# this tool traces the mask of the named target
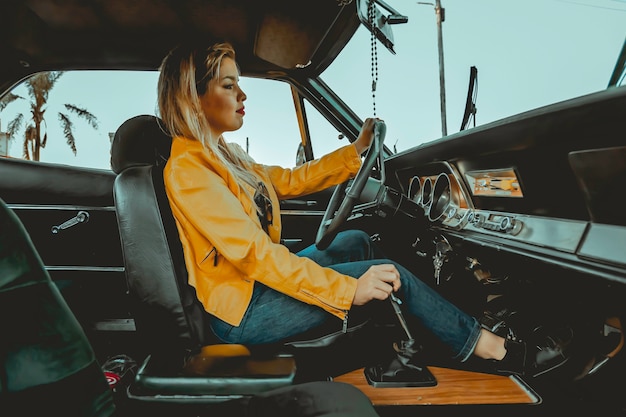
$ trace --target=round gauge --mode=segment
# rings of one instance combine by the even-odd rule
[[[423,182],[422,185],[422,193],[421,206],[426,209],[429,207],[432,201],[432,193],[433,185],[432,181],[430,177],[426,177]]]
[[[410,180],[409,187],[408,196],[410,200],[414,201],[415,203],[420,204],[422,197],[422,186],[420,177],[415,176]]]
[[[429,211],[428,216],[431,221],[437,221],[447,210],[451,201],[451,194],[450,179],[448,175],[442,172],[436,179],[433,187],[431,207]]]

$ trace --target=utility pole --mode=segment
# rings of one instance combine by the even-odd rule
[[[443,137],[447,135],[446,100],[445,87],[444,64],[442,30],[442,22],[445,21],[445,10],[441,6],[440,0],[436,0],[435,12],[437,17],[438,41],[439,66],[440,70],[440,99],[441,113],[442,133]]]
[[[442,24],[445,20],[445,9],[441,7],[441,0],[435,0],[435,4],[427,2],[416,2],[419,4],[425,4],[434,6],[437,20],[438,48],[439,71],[440,89],[440,101],[442,132],[442,136],[447,136],[446,98],[445,87],[444,55],[443,54]]]

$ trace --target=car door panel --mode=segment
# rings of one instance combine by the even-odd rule
[[[282,238],[283,242],[292,252],[296,252],[315,242],[316,234],[328,203],[335,187],[330,188],[303,197],[298,199],[285,200],[281,201]]]
[[[61,290],[68,303],[84,326],[96,330],[103,328],[116,329],[116,323],[123,329],[128,329],[130,321],[126,300],[126,284],[112,191],[115,174],[109,171],[11,159],[0,159],[0,196],[22,221],[54,282]]]

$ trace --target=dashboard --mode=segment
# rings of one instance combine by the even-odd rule
[[[503,200],[524,200],[523,180],[514,167],[461,171],[448,162],[436,162],[420,168],[413,168],[405,180],[406,197],[423,209],[423,215],[432,227],[447,232],[451,236],[457,236],[468,242],[499,249],[541,251],[544,255],[548,252],[556,252],[558,256],[592,260],[621,265],[625,262],[618,246],[606,245],[607,233],[613,234],[609,238],[617,243],[626,239],[626,228],[611,226],[592,225],[585,220],[558,218],[518,212],[496,210],[490,207],[504,207]],[[475,201],[481,201],[481,207],[475,206]],[[492,199],[492,203],[485,203],[486,199]]]
[[[524,113],[511,118],[459,132],[391,156],[384,161],[386,184],[395,189],[420,210],[416,212],[424,219],[402,228],[411,234],[418,233],[424,226],[462,245],[469,249],[490,248],[497,254],[508,253],[519,254],[573,270],[583,271],[626,283],[626,219],[623,208],[623,186],[626,182],[626,145],[624,141],[623,110],[626,106],[626,89],[616,88]]]

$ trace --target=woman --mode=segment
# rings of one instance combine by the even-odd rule
[[[477,320],[458,309],[399,264],[387,259],[380,259],[380,253],[363,231],[341,232],[324,252],[312,247],[295,254],[279,243],[281,230],[279,200],[299,197],[344,182],[356,174],[361,164],[361,155],[369,148],[373,135],[374,118],[366,119],[356,141],[321,158],[292,169],[257,164],[238,146],[224,142],[223,133],[236,130],[243,126],[245,94],[239,86],[239,73],[234,50],[229,43],[216,43],[205,47],[189,45],[174,48],[163,61],[160,70],[158,103],[160,115],[173,137],[171,155],[164,172],[166,189],[183,245],[190,283],[211,319],[211,329],[223,342],[253,345],[283,341],[333,320],[343,320],[345,326],[350,311],[388,299],[393,292],[401,299],[408,315],[421,323],[450,348],[455,358],[463,362],[472,355],[495,361],[497,370],[510,373],[537,375],[562,363],[564,359],[559,344],[528,349],[524,343],[505,339],[482,328]]]

